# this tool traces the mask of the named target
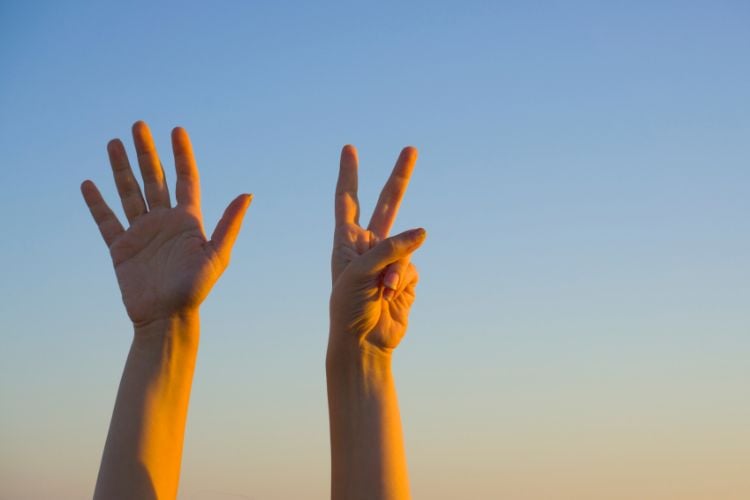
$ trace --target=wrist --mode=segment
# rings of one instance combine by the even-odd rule
[[[199,330],[200,321],[198,308],[179,312],[167,317],[154,319],[146,323],[134,324],[134,346],[145,349],[162,348],[168,343],[172,348],[183,349],[197,349],[199,337]]]
[[[351,335],[336,335],[332,332],[329,341],[326,359],[326,370],[328,378],[332,380],[347,379],[367,379],[374,382],[384,381],[391,378],[392,360],[393,350],[375,345],[365,340],[360,340]]]

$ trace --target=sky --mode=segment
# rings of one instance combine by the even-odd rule
[[[80,182],[90,177],[121,215],[104,148],[110,138],[121,137],[132,155],[131,124],[140,118],[150,125],[170,183],[174,182],[168,133],[180,124],[190,132],[202,180],[204,217],[209,231],[231,198],[245,191],[255,195],[228,269],[202,307],[202,336],[188,420],[179,499],[190,500],[328,498],[329,460],[324,368],[334,191],[340,147],[349,142],[359,147],[362,214],[369,214],[402,146],[415,145],[421,153],[394,231],[425,226],[429,238],[413,259],[421,275],[408,333],[394,356],[413,496],[438,500],[750,499],[750,131],[750,7],[746,1],[520,2],[67,2],[6,0],[0,3],[0,215],[5,232],[0,257],[6,264],[0,282],[0,500],[85,498],[91,496],[117,388],[132,335],[106,249],[79,193]]]

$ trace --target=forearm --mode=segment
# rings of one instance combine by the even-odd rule
[[[102,459],[94,497],[98,499],[155,498],[175,498],[178,486],[185,425],[199,338],[199,319],[197,311],[174,319],[159,321],[136,329],[121,381]]]
[[[401,500],[410,498],[403,437],[395,384],[391,368],[391,356],[389,352],[373,347],[366,349],[329,347],[326,363],[332,456],[332,482],[331,495],[333,500]]]

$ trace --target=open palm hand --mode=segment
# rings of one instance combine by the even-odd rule
[[[84,198],[110,251],[125,306],[132,321],[137,325],[143,325],[197,309],[228,264],[232,247],[239,231],[243,216],[251,200],[251,195],[241,195],[231,202],[209,240],[204,233],[200,204],[200,189],[198,173],[188,135],[183,128],[175,128],[171,134],[177,175],[176,192],[177,206],[172,207],[163,171],[149,130],[145,123],[137,122],[133,127],[133,136],[144,183],[145,199],[134,176],[121,140],[112,140],[107,147],[116,184],[129,225],[126,231],[103,199],[93,182],[85,181],[81,187]]]

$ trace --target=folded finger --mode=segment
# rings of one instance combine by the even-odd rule
[[[399,261],[387,267],[384,274],[383,287],[384,287],[383,296],[384,300],[392,300],[400,296],[407,288],[416,286],[418,279],[418,273],[416,268],[412,262],[407,258]]]

